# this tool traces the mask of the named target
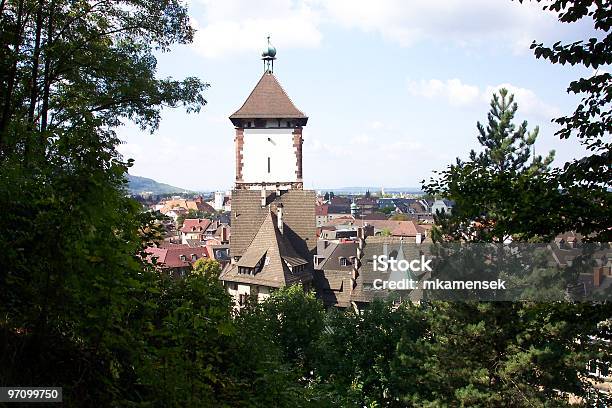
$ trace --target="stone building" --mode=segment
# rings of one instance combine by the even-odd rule
[[[222,271],[220,278],[239,308],[249,297],[263,301],[274,290],[288,285],[300,283],[309,288],[312,281],[312,263],[316,242],[315,211],[315,191],[303,190],[302,157],[302,130],[308,119],[293,103],[274,75],[273,68],[276,50],[269,44],[263,55],[264,73],[240,109],[229,117],[235,128],[235,145],[236,171],[235,186],[231,196],[231,216],[232,234],[230,240],[231,263]]]

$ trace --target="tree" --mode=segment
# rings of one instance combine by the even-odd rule
[[[314,373],[316,380],[315,389],[332,401],[334,406],[422,406],[415,402],[408,403],[414,393],[419,392],[427,396],[430,385],[423,381],[428,367],[423,364],[425,357],[420,343],[427,333],[427,323],[420,307],[404,303],[398,307],[389,302],[376,301],[360,314],[352,310],[344,311],[330,311],[325,320],[325,329],[321,334],[317,344],[316,363]]]
[[[181,228],[183,224],[185,219],[202,219],[212,217],[213,214],[207,213],[208,212],[198,210],[190,209],[187,214],[182,214],[177,217],[177,222],[176,220],[177,227]]]
[[[403,214],[399,213],[401,214],[396,214],[392,215],[389,219],[391,220],[398,221],[409,221],[410,219],[410,218],[407,214]]]
[[[542,1],[544,10],[556,13],[560,22],[570,24],[585,18],[592,22],[598,36],[585,40],[580,40],[567,44],[556,43],[549,47],[535,41],[531,45],[536,58],[543,58],[554,64],[578,64],[595,69],[594,74],[587,78],[581,78],[571,82],[567,89],[568,93],[583,95],[582,100],[571,115],[552,119],[561,127],[555,134],[562,139],[577,137],[589,153],[585,156],[565,163],[563,168],[555,171],[555,180],[562,190],[565,205],[562,211],[552,215],[550,221],[551,227],[560,232],[570,230],[579,232],[586,236],[592,235],[592,239],[601,242],[608,242],[612,240],[612,231],[610,227],[610,218],[612,177],[610,167],[612,161],[610,137],[612,130],[612,74],[601,68],[612,64],[612,36],[609,31],[612,24],[612,8],[609,2],[593,0],[578,0],[570,2],[563,0]]]
[[[193,265],[193,274],[199,274],[209,276],[213,276],[216,278],[218,278],[222,268],[219,262],[215,260],[211,259],[203,258],[199,258]]]
[[[378,210],[378,212],[388,215],[389,215],[394,212],[394,208],[389,206],[390,207],[385,207],[381,209]]]
[[[477,122],[478,140],[483,149],[479,154],[472,150],[467,161],[459,160],[441,173],[439,179],[433,179],[422,187],[430,195],[443,196],[455,202],[452,214],[440,214],[435,216],[437,226],[432,233],[434,238],[451,240],[462,239],[503,242],[509,237],[521,240],[552,238],[554,232],[549,229],[548,216],[562,206],[561,195],[551,182],[550,165],[555,154],[551,151],[546,158],[532,155],[530,149],[539,134],[537,126],[531,133],[527,131],[528,124],[524,120],[518,128],[513,122],[518,106],[507,90],[501,89],[498,94],[494,94],[491,101],[487,127]]]
[[[162,108],[183,107],[192,113],[206,104],[202,93],[208,86],[195,78],[180,80],[157,78],[155,52],[167,51],[171,45],[189,43],[193,36],[185,6],[177,0],[75,2],[63,0],[9,0],[0,3],[0,204],[7,215],[0,218],[0,242],[4,255],[0,261],[0,339],[0,382],[2,386],[52,384],[64,387],[64,398],[71,406],[122,405],[147,397],[137,368],[149,355],[143,335],[151,324],[149,291],[156,291],[155,273],[143,262],[143,248],[151,243],[157,228],[148,213],[142,213],[138,203],[125,197],[124,179],[129,163],[117,153],[116,127],[128,119],[153,132],[157,128]]]
[[[291,362],[300,376],[307,376],[312,367],[313,351],[313,344],[323,328],[323,321],[324,311],[322,303],[315,296],[314,292],[304,292],[302,285],[294,285],[275,291],[266,301],[245,313],[256,313],[262,320],[265,332],[273,336],[272,340],[279,347],[287,361]]]
[[[588,399],[595,391],[586,371],[586,362],[601,355],[601,349],[591,339],[609,339],[609,333],[600,325],[611,313],[610,304],[594,304],[513,302],[433,303],[431,317],[433,362],[427,363],[438,376],[440,384],[449,384],[449,389],[443,387],[436,392],[435,403],[471,406],[532,406],[546,403],[565,404],[569,394]],[[471,151],[469,162],[459,160],[424,188],[429,194],[440,194],[456,202],[452,213],[436,217],[435,240],[450,242],[503,242],[510,236],[514,242],[537,241],[546,242],[560,232],[550,219],[563,211],[563,192],[558,189],[555,176],[550,168],[551,154],[545,159],[531,156],[528,146],[532,144],[537,133],[528,134],[525,123],[517,129],[511,122],[518,108],[504,92],[500,92],[501,98],[493,97],[487,129],[478,123],[479,141],[484,149],[479,155]]]

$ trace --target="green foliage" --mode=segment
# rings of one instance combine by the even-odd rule
[[[208,218],[212,217],[213,214],[207,213],[208,212],[197,210],[192,209],[188,210],[187,214],[182,214],[177,217],[177,219],[176,223],[178,227],[182,227],[183,224],[185,219],[201,219]]]
[[[389,215],[394,212],[394,208],[389,206],[390,207],[385,207],[381,209],[378,210],[378,212],[388,215]]]
[[[196,274],[214,277],[218,278],[221,271],[221,267],[220,263],[215,260],[204,258],[199,258],[193,265],[193,270],[192,274]]]
[[[262,332],[272,336],[270,339],[280,350],[284,359],[292,364],[300,376],[308,376],[312,366],[312,344],[317,338],[323,327],[324,308],[321,302],[317,299],[313,291],[305,293],[301,285],[295,285],[275,291],[264,303],[258,304],[254,301],[242,314],[245,319],[252,318],[260,320]]]
[[[478,122],[478,140],[483,149],[479,154],[471,150],[469,161],[458,160],[423,187],[429,195],[441,195],[455,202],[452,214],[439,214],[435,216],[437,226],[432,233],[435,240],[447,240],[468,239],[473,241],[502,242],[509,237],[521,240],[547,240],[557,234],[550,227],[549,216],[563,206],[561,193],[556,188],[549,169],[553,156],[552,152],[545,158],[532,155],[530,149],[537,137],[538,129],[528,133],[526,120],[517,128],[513,121],[518,108],[512,95],[504,89],[492,98],[487,127]]]
[[[380,233],[381,236],[390,237],[392,235],[391,230],[387,228],[383,228]]]
[[[144,192],[150,192],[154,195],[185,193],[187,190],[183,188],[177,187],[162,183],[160,183],[152,179],[143,177],[135,176],[128,174],[126,176],[128,183],[128,191],[132,194],[140,194]]]
[[[0,261],[0,385],[62,385],[67,406],[119,405],[121,401],[139,401],[151,391],[141,384],[138,362],[147,354],[144,336],[151,299],[148,295],[159,291],[152,272],[141,261],[142,251],[159,231],[149,213],[142,213],[138,204],[124,196],[124,177],[131,162],[125,163],[114,148],[119,142],[113,129],[128,119],[152,131],[158,126],[161,108],[182,106],[196,112],[205,102],[201,93],[207,85],[192,77],[181,81],[156,78],[155,50],[166,50],[172,43],[188,43],[193,35],[184,6],[179,1],[147,1],[91,2],[17,0],[0,2],[0,94],[0,204],[7,213],[0,220],[0,241],[4,255]]]
[[[397,401],[404,395],[422,387],[422,392],[428,386],[419,380],[425,373],[421,366],[422,356],[419,340],[425,334],[426,324],[420,315],[418,308],[408,305],[402,305],[398,309],[387,303],[376,302],[361,314],[350,311],[331,311],[326,318],[325,328],[317,344],[316,388],[327,395],[340,406],[401,406]],[[402,363],[398,348],[400,344],[404,345],[405,359]]]
[[[554,64],[569,65],[580,65],[597,70],[590,77],[580,78],[570,83],[566,92],[582,96],[581,101],[572,114],[552,120],[561,127],[555,134],[562,139],[576,137],[587,150],[587,155],[564,164],[563,168],[555,171],[555,180],[562,188],[565,205],[564,210],[551,215],[551,226],[559,225],[558,229],[574,230],[587,235],[592,234],[595,241],[608,242],[612,240],[612,232],[610,228],[610,218],[612,177],[610,168],[612,149],[610,135],[612,131],[612,73],[598,68],[612,65],[612,35],[609,30],[612,25],[612,6],[607,1],[579,0],[569,2],[565,0],[543,1],[543,9],[556,13],[560,22],[569,24],[585,19],[592,22],[596,37],[565,44],[556,41],[551,47],[534,41],[531,46],[536,57],[545,59]]]
[[[611,304],[537,303],[435,303],[431,304],[431,356],[426,363],[437,384],[447,384],[435,390],[434,399],[428,401],[434,405],[493,406],[567,406],[569,395],[578,396],[592,403],[597,393],[586,370],[586,362],[611,351],[600,345],[611,338],[605,322],[612,313]],[[609,198],[603,199],[599,188],[590,191],[578,182],[573,190],[564,187],[563,177],[558,170],[550,169],[552,154],[545,159],[530,156],[529,146],[535,141],[537,131],[528,134],[526,122],[517,128],[512,122],[518,109],[504,90],[492,99],[487,128],[478,123],[478,139],[483,148],[481,153],[472,152],[467,163],[459,160],[424,187],[428,194],[445,196],[456,202],[452,214],[436,215],[435,241],[503,242],[510,237],[515,242],[546,242],[558,234],[573,229],[583,233],[591,233],[602,227],[609,228],[609,218],[602,224],[601,208],[585,212],[591,205],[600,206]],[[546,280],[549,270],[545,268],[536,278]],[[556,5],[569,5],[564,1],[557,1]]]
[[[394,215],[393,215],[389,218],[390,220],[399,221],[406,221],[410,220],[410,217],[406,214],[396,214]]]

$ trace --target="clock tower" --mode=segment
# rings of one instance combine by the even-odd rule
[[[303,189],[302,160],[302,130],[308,119],[293,103],[274,76],[273,69],[276,51],[268,40],[268,45],[262,55],[264,66],[263,75],[242,106],[230,116],[235,132],[236,176],[231,202],[231,226],[230,249],[231,263],[226,266],[220,275],[220,279],[234,299],[236,307],[243,307],[247,297],[263,301],[277,288],[300,283],[307,290],[313,279],[313,268],[312,261],[316,243],[315,208],[315,192]]]
[[[268,41],[268,47],[261,56],[264,63],[264,72],[261,78],[240,109],[231,115],[230,119],[235,127],[236,189],[249,189],[274,188],[283,190],[303,188],[302,161],[302,130],[308,119],[293,103],[276,78],[273,71],[276,50]]]

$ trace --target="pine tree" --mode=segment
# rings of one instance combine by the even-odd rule
[[[551,151],[545,158],[533,155],[531,149],[540,133],[538,127],[529,133],[526,120],[517,126],[514,122],[518,107],[513,95],[503,88],[491,100],[487,126],[477,122],[478,140],[483,149],[478,153],[472,150],[467,161],[458,159],[436,178],[424,185],[424,191],[433,196],[441,196],[455,201],[452,214],[437,215],[433,237],[438,240],[470,239],[475,241],[502,242],[510,236],[520,240],[537,239],[551,239],[551,234],[547,217],[561,203],[559,192],[551,181],[550,167],[555,153]],[[540,212],[534,213],[534,208],[538,208]]]
[[[529,160],[532,156],[530,150],[534,144],[539,132],[539,127],[535,127],[533,131],[527,132],[528,123],[524,120],[518,127],[513,123],[518,107],[513,94],[509,94],[507,89],[501,88],[498,95],[494,93],[491,101],[487,127],[478,122],[477,127],[479,133],[478,140],[485,150],[477,154],[473,149],[470,155],[470,159],[487,169],[501,173],[508,171],[515,172],[522,170],[526,166],[544,171],[554,158],[554,152],[550,152],[544,160],[540,157],[533,157],[533,162],[529,165]]]

